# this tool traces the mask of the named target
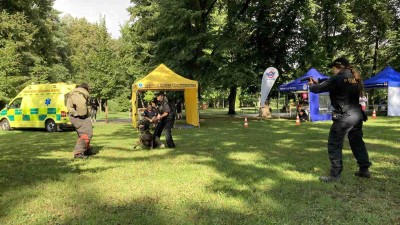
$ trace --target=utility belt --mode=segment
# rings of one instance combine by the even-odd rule
[[[75,116],[71,115],[72,117],[81,119],[85,119],[89,117],[88,115],[81,116],[77,115],[79,116]]]
[[[332,120],[334,120],[334,121],[348,116],[347,112],[343,112],[342,110],[336,110],[336,109],[332,111]]]
[[[345,105],[339,106],[341,105],[335,106],[334,107],[333,113],[334,112],[338,114],[348,114],[346,113],[350,110],[357,110],[361,109],[361,107],[358,103],[358,105]]]
[[[361,110],[361,106],[359,105],[345,105],[341,107],[337,107],[340,109],[336,109],[336,107],[332,112],[332,120],[336,120],[342,118],[348,117],[351,114],[348,114],[348,111],[351,110],[357,110],[361,111],[362,114],[362,118],[364,122],[368,120],[368,118],[365,112],[366,111]]]

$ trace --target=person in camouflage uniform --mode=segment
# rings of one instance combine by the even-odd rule
[[[75,158],[86,158],[92,154],[92,150],[90,146],[90,142],[93,135],[93,131],[92,124],[89,117],[88,105],[89,91],[89,87],[87,83],[82,83],[69,93],[67,99],[67,106],[69,113],[69,117],[72,124],[75,128],[78,135],[78,139],[73,152]]]

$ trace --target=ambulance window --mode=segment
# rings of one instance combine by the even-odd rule
[[[9,108],[12,109],[19,108],[21,107],[22,99],[23,98],[17,98],[19,99],[15,99],[10,105]]]

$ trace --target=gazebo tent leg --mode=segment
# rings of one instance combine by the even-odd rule
[[[278,115],[278,119],[280,119],[280,110],[279,106],[280,96],[280,92],[278,92],[278,98],[277,105]]]

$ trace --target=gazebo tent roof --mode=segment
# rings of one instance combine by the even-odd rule
[[[161,64],[155,69],[146,76],[140,80],[135,82],[133,85],[133,89],[139,90],[176,90],[197,89],[198,87],[198,82],[193,80],[188,79],[179,75],[173,71],[163,64]]]
[[[137,92],[141,91],[145,91],[149,90],[154,91],[158,90],[163,91],[183,91],[184,93],[185,104],[186,120],[187,123],[194,126],[199,126],[198,99],[198,82],[193,80],[188,79],[177,74],[173,71],[163,64],[161,64],[155,69],[143,78],[135,82],[132,86],[132,123],[135,128],[138,125],[137,120],[139,117],[137,107],[138,109]]]
[[[400,73],[395,70],[392,67],[388,66],[382,70],[374,76],[364,81],[364,84],[365,88],[381,88],[389,86],[392,87],[400,87]]]
[[[288,83],[280,85],[279,87],[279,91],[283,92],[292,91],[307,91],[307,81],[299,81],[303,78],[309,77],[313,77],[315,79],[322,79],[329,78],[329,77],[320,73],[320,72],[313,68],[312,67],[309,71],[302,76]]]

